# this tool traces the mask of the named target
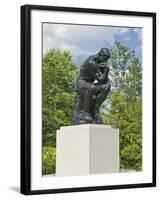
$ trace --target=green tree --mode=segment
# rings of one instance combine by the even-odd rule
[[[54,148],[56,145],[56,130],[63,126],[70,125],[71,121],[71,116],[72,106],[74,95],[74,83],[76,76],[77,67],[72,61],[72,57],[69,51],[62,51],[58,49],[52,49],[45,55],[43,59],[42,74],[42,109],[43,115],[42,119],[43,125],[43,145],[51,145],[51,143]]]
[[[140,63],[138,59],[135,54],[135,51],[130,49],[121,42],[117,41],[115,42],[116,48],[116,50],[112,52],[111,64],[112,66],[111,72],[112,82],[113,89],[119,93],[126,96],[126,98],[129,102],[133,100],[134,102],[137,98],[137,97],[141,96],[142,84],[142,68]]]
[[[56,163],[56,148],[46,145],[48,146],[43,146],[43,150],[42,148],[43,152],[42,167],[42,171],[43,175],[51,174],[55,173]]]
[[[135,51],[130,49],[120,42],[115,41],[116,50],[112,52],[111,65],[112,65],[111,72],[112,90],[110,94],[110,102],[107,113],[103,113],[102,115],[104,119],[106,124],[111,124],[115,127],[120,129],[120,162],[121,168],[125,169],[129,169],[140,170],[142,169],[142,68],[140,63],[135,54]]]

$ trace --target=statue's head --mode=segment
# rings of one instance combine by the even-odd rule
[[[111,53],[109,49],[110,48],[101,48],[101,49],[98,53],[100,61],[106,61],[111,57]]]

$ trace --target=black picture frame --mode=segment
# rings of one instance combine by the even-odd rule
[[[73,192],[90,191],[101,190],[122,189],[133,188],[152,187],[156,187],[156,13],[144,12],[129,11],[111,10],[97,9],[83,8],[61,7],[54,6],[34,5],[25,5],[21,7],[21,175],[20,192],[26,195],[41,194],[58,193]],[[152,43],[153,53],[153,64],[152,62],[153,72],[152,76],[153,82],[153,92],[152,96],[153,104],[152,106],[153,110],[153,129],[152,136],[153,140],[152,147],[153,145],[152,154],[153,158],[152,163],[152,183],[143,183],[133,184],[102,186],[96,186],[96,182],[94,187],[63,188],[58,189],[54,189],[44,190],[46,189],[38,190],[31,190],[31,124],[31,77],[31,11],[34,10],[57,11],[85,13],[115,15],[132,16],[151,17],[153,21],[152,33],[153,33]]]

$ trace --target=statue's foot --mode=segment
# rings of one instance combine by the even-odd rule
[[[85,111],[83,115],[84,121],[88,123],[93,123],[93,118],[90,113]]]
[[[94,123],[97,124],[103,124],[102,118],[100,117],[99,113],[99,109],[97,108],[95,108],[93,112],[94,119]]]
[[[80,124],[84,124],[93,123],[93,119],[94,120],[90,113],[85,111],[82,111],[80,112],[75,116],[73,122],[72,120],[72,124],[76,125]]]
[[[95,124],[103,124],[103,122],[100,116],[99,118],[95,120]]]

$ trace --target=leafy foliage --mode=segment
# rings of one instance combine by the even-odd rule
[[[121,168],[126,169],[142,170],[142,93],[142,69],[139,60],[135,57],[135,53],[136,52],[132,51],[120,42],[115,42],[117,49],[112,52],[112,67],[111,71],[112,89],[110,97],[110,103],[107,114],[102,115],[104,119],[107,124],[111,124],[115,127],[120,129],[120,157],[121,161],[120,162]]]
[[[43,175],[49,174],[53,174],[55,173],[56,163],[56,148],[49,146],[44,146],[43,148],[43,152],[42,167],[42,171]]]
[[[58,49],[52,49],[43,57],[42,76],[43,81],[42,84],[42,110],[43,114],[42,117],[43,127],[42,125],[43,133],[43,146],[42,169],[42,174],[51,174],[55,173],[56,151],[55,146],[56,148],[56,130],[63,126],[70,125],[71,120],[71,116],[72,106],[74,95],[74,82],[76,77],[77,67],[72,61],[72,57],[69,51],[61,51]]]
[[[42,87],[42,102],[43,118],[42,116],[43,124],[43,145],[51,145],[56,146],[56,130],[62,126],[70,125],[71,119],[71,114],[74,95],[74,83],[76,75],[76,71],[77,67],[72,61],[72,57],[69,51],[61,51],[58,49],[52,49],[44,56],[43,61],[42,76],[43,80]]]

